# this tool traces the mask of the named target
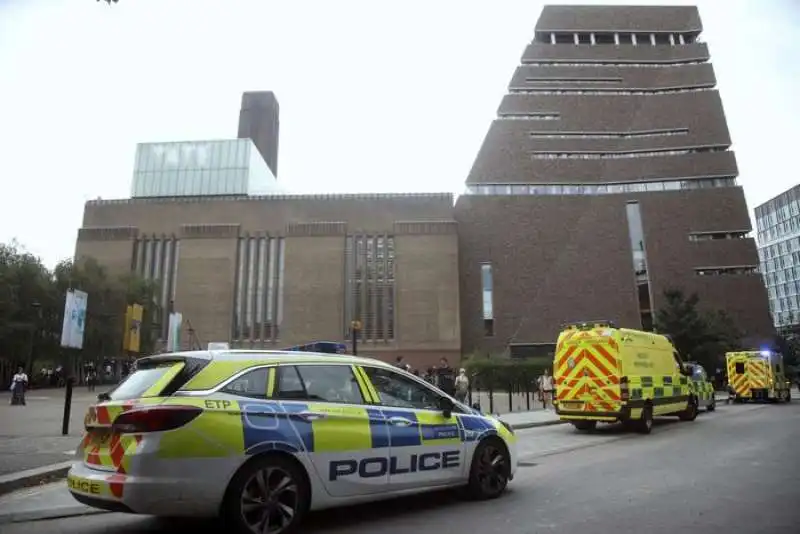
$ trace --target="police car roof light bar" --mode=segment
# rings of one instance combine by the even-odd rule
[[[614,321],[608,320],[588,320],[584,321],[580,321],[565,323],[562,327],[562,329],[566,329],[573,328],[580,329],[603,328],[601,327],[612,328],[616,328]]]
[[[346,345],[342,343],[327,341],[316,341],[306,344],[298,345],[282,349],[282,351],[291,352],[311,352],[329,354],[346,354]]]

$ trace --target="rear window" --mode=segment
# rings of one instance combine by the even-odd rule
[[[739,362],[735,363],[735,373],[738,374],[744,374],[745,372],[745,364],[742,362]]]
[[[128,400],[145,397],[153,397],[158,396],[170,380],[169,378],[157,391],[148,392],[152,387],[169,373],[174,377],[183,367],[184,363],[172,363],[150,368],[138,369],[121,383],[110,394],[110,400]]]

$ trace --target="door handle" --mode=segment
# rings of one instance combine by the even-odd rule
[[[389,424],[396,426],[406,427],[412,425],[414,421],[401,417],[392,417],[388,419]]]
[[[300,418],[306,421],[312,421],[319,420],[327,418],[327,414],[323,413],[315,412],[300,412],[293,415]]]

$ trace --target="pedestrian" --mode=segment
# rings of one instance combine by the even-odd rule
[[[10,389],[12,393],[11,401],[11,405],[26,405],[25,396],[25,391],[28,385],[28,377],[23,368],[19,366],[17,373],[13,376]]]
[[[469,380],[466,375],[466,371],[464,368],[460,368],[459,373],[455,380],[455,397],[458,401],[463,403],[466,402],[467,397],[469,390]]]
[[[543,404],[543,408],[547,410],[548,402],[552,403],[553,385],[553,381],[547,369],[545,369],[542,375],[538,378],[537,383],[540,394],[540,398]]]
[[[91,392],[95,391],[96,384],[97,380],[97,375],[95,369],[92,367],[90,367],[87,373],[86,378],[87,390]]]
[[[449,365],[447,358],[441,358],[439,367],[436,369],[437,387],[449,395],[454,395],[455,391],[455,378],[453,369]]]

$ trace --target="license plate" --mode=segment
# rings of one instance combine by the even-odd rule
[[[583,402],[579,401],[561,401],[559,404],[565,408],[580,408],[583,406]]]

